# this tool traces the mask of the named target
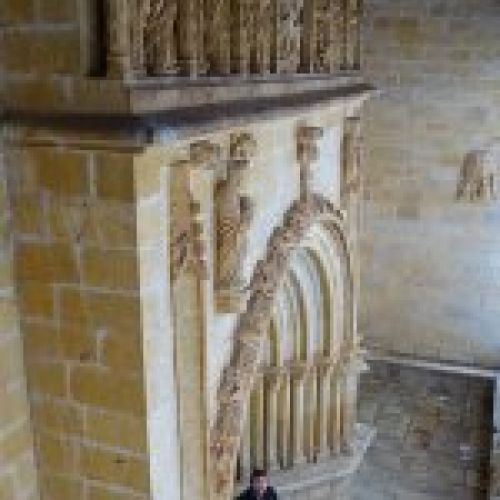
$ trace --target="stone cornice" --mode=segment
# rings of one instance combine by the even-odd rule
[[[164,142],[185,138],[204,130],[213,132],[232,126],[248,125],[250,120],[257,122],[276,118],[277,114],[281,117],[293,116],[301,112],[315,111],[324,107],[326,103],[333,105],[344,102],[359,102],[359,106],[374,93],[375,89],[360,79],[349,82],[336,83],[335,79],[329,79],[329,85],[301,89],[300,84],[287,93],[285,84],[279,85],[283,92],[272,95],[261,92],[256,88],[238,92],[228,92],[225,100],[209,99],[196,105],[183,102],[190,91],[175,90],[174,98],[162,100],[155,89],[145,90],[146,94],[156,95],[154,103],[149,105],[127,106],[108,110],[103,102],[96,103],[96,108],[85,109],[81,106],[67,109],[25,109],[21,107],[9,107],[8,102],[0,112],[0,124],[38,129],[50,129],[63,133],[74,131],[85,132],[89,137],[93,133],[98,137],[101,132],[120,133],[121,137],[125,136],[138,138],[145,144],[155,141]]]

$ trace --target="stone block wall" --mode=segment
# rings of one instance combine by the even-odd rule
[[[149,476],[142,367],[141,308],[139,294],[133,156],[126,152],[108,152],[68,146],[39,145],[9,152],[7,166],[15,242],[15,263],[25,361],[39,469],[42,498],[52,499],[148,498]]]
[[[32,428],[30,420],[30,412],[27,396],[21,337],[19,327],[19,321],[13,281],[12,256],[12,240],[9,230],[11,220],[7,196],[4,157],[0,151],[0,215],[1,219],[0,250],[0,500],[37,499],[37,479],[34,460]]]
[[[482,148],[500,134],[500,75],[498,33],[500,6],[496,1],[438,0],[367,0],[365,4],[364,61],[367,76],[381,91],[381,96],[371,102],[367,110],[366,131],[366,173],[365,230],[363,240],[363,265],[361,327],[370,346],[417,356],[482,364],[495,364],[500,354],[500,339],[497,326],[500,315],[500,206],[496,200],[457,200],[457,185],[465,155],[473,149]]]

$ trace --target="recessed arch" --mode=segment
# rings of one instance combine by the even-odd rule
[[[322,243],[307,243],[315,241],[311,234],[317,228],[339,257],[341,265],[344,310],[348,312],[343,320],[342,329],[342,338],[348,338],[352,343],[355,339],[352,296],[353,292],[349,247],[342,213],[336,209],[329,200],[315,193],[306,199],[294,202],[284,217],[284,224],[273,232],[269,242],[265,258],[256,265],[251,281],[249,298],[246,311],[240,316],[235,334],[235,349],[229,365],[225,370],[219,392],[217,418],[211,436],[211,455],[213,471],[213,489],[215,497],[227,499],[231,497],[237,455],[249,397],[262,357],[263,337],[273,311],[273,306],[279,286],[284,282],[293,254],[308,245],[312,248],[321,248]]]

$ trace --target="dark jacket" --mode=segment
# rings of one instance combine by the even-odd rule
[[[254,492],[252,488],[247,488],[238,498],[237,500],[258,500]],[[263,496],[259,500],[279,500],[275,491],[272,487],[268,487],[266,491]]]

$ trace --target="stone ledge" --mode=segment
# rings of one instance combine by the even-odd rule
[[[276,489],[279,494],[287,497],[291,495],[311,489],[317,488],[325,484],[341,482],[354,474],[360,466],[368,449],[372,443],[376,433],[375,429],[365,424],[357,423],[355,428],[352,454],[342,454],[336,457],[314,464],[308,464],[297,466],[289,470],[270,473],[270,484]],[[235,491],[242,491],[248,485],[238,485]]]

